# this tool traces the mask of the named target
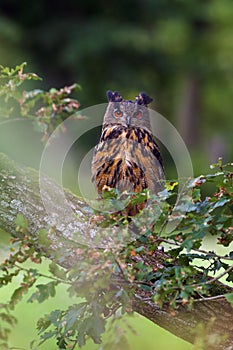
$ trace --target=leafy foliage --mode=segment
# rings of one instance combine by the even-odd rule
[[[80,106],[78,101],[69,97],[73,92],[81,89],[80,85],[76,84],[59,89],[52,88],[47,92],[40,89],[36,89],[28,91],[19,89],[23,83],[32,80],[42,80],[36,73],[25,73],[24,71],[26,64],[25,62],[13,68],[0,66],[0,114],[0,118],[18,117],[19,114],[24,117],[32,119],[36,130],[40,131],[43,135],[42,141],[46,141],[49,136],[55,128],[59,126],[63,120],[76,112]]]
[[[105,200],[119,204],[120,211],[117,215],[104,212],[97,215],[93,222],[99,231],[111,235],[112,240],[105,247],[93,248],[78,245],[74,241],[76,255],[80,258],[78,263],[69,270],[59,266],[60,261],[55,258],[51,264],[47,275],[40,273],[39,266],[43,258],[42,248],[50,246],[49,233],[53,228],[41,228],[36,239],[31,236],[27,221],[20,213],[15,220],[15,226],[19,237],[12,239],[11,252],[8,258],[1,264],[0,286],[3,287],[12,283],[15,277],[22,276],[20,286],[14,290],[8,303],[1,305],[1,314],[0,339],[4,348],[8,349],[7,340],[10,329],[17,322],[12,313],[16,305],[26,296],[29,303],[37,302],[41,303],[56,296],[57,287],[62,284],[66,286],[67,296],[76,298],[77,302],[66,309],[58,308],[37,321],[37,326],[40,344],[51,338],[55,338],[58,349],[78,348],[85,345],[87,339],[92,339],[94,343],[100,344],[102,334],[113,325],[119,336],[114,338],[111,343],[104,346],[120,346],[126,342],[125,334],[116,325],[116,321],[122,318],[125,313],[132,314],[131,303],[135,293],[139,289],[145,291],[145,296],[161,307],[166,303],[174,313],[179,303],[191,309],[195,301],[213,299],[213,283],[224,276],[229,283],[233,282],[233,251],[220,255],[215,251],[205,251],[202,247],[203,240],[211,235],[218,245],[229,247],[233,240],[233,218],[232,164],[224,165],[220,157],[218,163],[211,165],[212,173],[188,180],[186,185],[189,193],[179,207],[179,214],[182,218],[175,231],[166,233],[166,224],[177,218],[172,214],[178,181],[167,181],[166,190],[154,197],[146,191],[122,200],[121,194],[111,189],[104,194]],[[79,103],[66,97],[77,87],[75,85],[59,90],[23,92],[19,93],[18,89],[23,81],[39,78],[35,75],[23,73],[24,64],[13,69],[1,68],[1,77],[7,80],[0,90],[0,95],[7,104],[2,107],[9,110],[8,117],[14,112],[8,104],[11,99],[17,102],[24,118],[29,116],[39,125],[45,139],[54,127],[78,108]],[[134,223],[137,228],[146,227],[145,233],[130,242],[119,244],[119,239],[125,231],[130,231],[130,220],[122,217],[121,206],[123,200],[124,204],[131,200],[134,204],[149,201],[144,211],[135,218]],[[225,297],[232,305],[232,293],[224,294],[219,290],[214,297],[219,298]],[[214,191],[207,197],[203,196],[203,190],[210,182]],[[41,100],[43,104],[38,110],[34,107]],[[30,269],[24,264],[30,262]],[[154,224],[154,216],[158,218]],[[54,125],[54,115],[57,119]]]

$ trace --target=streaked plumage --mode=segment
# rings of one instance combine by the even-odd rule
[[[136,99],[136,101],[123,100],[119,93],[110,91],[107,93],[109,102],[104,118],[102,132],[99,142],[95,148],[92,164],[92,168],[93,180],[97,190],[100,195],[106,187],[116,188],[121,192],[125,191],[130,192],[139,192],[146,188],[150,189],[152,193],[157,193],[163,189],[164,170],[160,153],[158,146],[154,140],[151,128],[147,104],[153,100],[142,92]],[[136,215],[144,206],[144,204],[134,206],[130,205],[126,209],[128,215]]]

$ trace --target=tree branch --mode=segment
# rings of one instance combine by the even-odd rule
[[[21,234],[15,230],[15,217],[19,212],[28,220],[29,226],[30,234],[36,237],[39,229],[44,228],[53,227],[49,238],[52,244],[49,248],[43,247],[44,254],[51,258],[60,248],[64,247],[64,240],[75,242],[78,231],[83,239],[83,243],[91,240],[95,231],[90,222],[91,218],[91,212],[86,209],[87,205],[68,191],[66,191],[66,199],[73,210],[74,216],[65,210],[63,203],[55,203],[56,209],[56,216],[49,216],[44,207],[40,194],[38,180],[38,174],[35,170],[27,168],[22,168],[11,161],[5,156],[0,154],[0,228],[14,236]],[[202,302],[195,301],[191,310],[185,305],[180,304],[175,311],[166,306],[161,309],[151,300],[151,296],[147,293],[139,289],[135,294],[132,301],[133,309],[140,314],[179,337],[191,343],[195,343],[196,335],[195,330],[201,322],[204,328],[198,328],[200,332],[204,333],[207,340],[205,347],[206,349],[233,350],[233,310],[231,306],[224,297],[216,299],[215,296],[233,292],[233,289],[217,281],[212,281],[211,288],[210,297]],[[50,179],[44,177],[44,196],[47,196],[47,200],[53,200],[52,193],[56,193],[61,189]],[[72,267],[78,260],[75,247],[72,244],[65,260],[61,262],[61,265],[67,268]],[[155,264],[156,254],[151,259],[151,266]],[[46,185],[49,190],[46,194]]]

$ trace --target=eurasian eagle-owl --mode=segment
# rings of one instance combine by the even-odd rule
[[[107,188],[115,188],[121,192],[140,192],[144,189],[148,188],[152,193],[156,194],[164,188],[164,170],[159,148],[154,139],[151,128],[149,112],[147,106],[152,100],[149,96],[144,93],[140,93],[134,101],[128,100],[124,100],[118,92],[107,91],[107,96],[109,102],[104,117],[102,131],[99,142],[95,148],[92,164],[92,179],[99,195]],[[127,215],[131,216],[136,215],[140,210],[144,208],[145,203],[130,205],[126,208]]]

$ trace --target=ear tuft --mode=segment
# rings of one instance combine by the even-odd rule
[[[146,106],[154,100],[146,94],[147,93],[142,92],[139,94],[140,95],[136,97],[136,101],[139,105],[143,105]]]
[[[113,92],[109,90],[106,92],[107,96],[109,102],[121,102],[123,99],[121,95],[120,95],[118,91]]]

